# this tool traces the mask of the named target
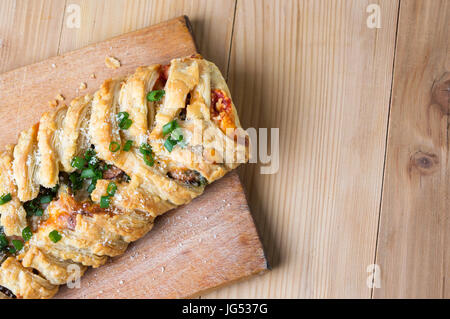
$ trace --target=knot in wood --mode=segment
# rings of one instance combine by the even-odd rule
[[[439,164],[439,159],[437,155],[436,154],[421,152],[423,151],[418,151],[411,156],[411,165],[423,174],[429,174],[435,171],[437,168]]]

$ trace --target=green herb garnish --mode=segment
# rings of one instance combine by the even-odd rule
[[[71,164],[71,166],[78,169],[83,169],[86,163],[86,161],[85,159],[81,157],[76,156],[72,159]]]
[[[131,149],[133,142],[132,140],[126,140],[128,141],[124,144],[123,149],[123,150],[128,152]]]
[[[120,144],[114,141],[113,141],[111,142],[110,142],[109,146],[109,150],[112,152],[117,152],[120,148]]]
[[[0,233],[0,250],[4,250],[8,245],[9,244],[8,239],[7,239],[5,234],[4,233]]]
[[[83,179],[93,178],[97,175],[96,174],[95,170],[91,168],[86,168],[88,169],[84,169],[81,173],[81,176],[79,176]]]
[[[78,190],[82,188],[82,181],[81,176],[78,172],[74,172],[69,175],[69,179],[71,183],[70,186],[72,190]]]
[[[2,205],[8,202],[12,199],[12,197],[10,193],[6,194],[5,194],[1,196],[0,197],[0,205]]]
[[[151,154],[144,154],[143,157],[145,163],[149,166],[153,166],[154,164],[154,160]]]
[[[113,182],[110,182],[107,187],[107,194],[110,196],[114,196],[117,189],[117,185]]]
[[[95,157],[91,157],[88,162],[89,168],[95,168],[97,167],[99,163],[99,159],[98,158],[94,156]]]
[[[84,156],[87,161],[90,161],[90,159],[96,156],[96,151],[91,148],[87,150],[86,151],[84,155]]]
[[[49,236],[50,240],[54,243],[56,243],[62,239],[62,237],[57,230],[54,230],[50,232],[48,236]]]
[[[93,180],[89,186],[88,185],[87,191],[90,195],[93,191],[94,189],[95,191],[96,185],[96,179],[95,181]]]
[[[152,150],[151,146],[149,144],[145,143],[144,143],[140,146],[139,150],[141,154],[151,154]]]
[[[173,149],[173,147],[179,143],[181,147],[185,147],[187,143],[183,143],[183,137],[182,132],[176,120],[174,120],[164,125],[162,130],[164,136],[171,134],[170,135],[165,142],[164,145],[167,151],[171,152]]]
[[[110,197],[108,196],[101,196],[100,205],[101,208],[108,208],[110,203]]]
[[[40,203],[42,204],[46,204],[51,202],[53,198],[51,195],[47,195],[40,197]]]
[[[15,250],[14,252],[20,251],[22,249],[24,245],[22,241],[20,240],[12,240],[11,242]]]
[[[119,128],[123,130],[125,130],[129,129],[132,124],[132,120],[130,119],[126,119],[122,120],[119,124]]]
[[[117,120],[119,123],[119,128],[125,130],[129,128],[132,124],[132,120],[130,119],[129,118],[129,113],[127,112],[119,112],[117,116]]]
[[[25,241],[29,241],[31,238],[33,234],[30,227],[28,226],[26,227],[22,230],[22,236],[24,240]]]
[[[171,133],[171,138],[177,141],[177,142],[181,142],[183,139],[183,137],[182,132],[180,128],[178,128],[174,129]]]
[[[152,151],[152,149],[150,145],[146,143],[142,143],[139,149],[140,152],[143,156],[144,161],[148,166],[152,166],[154,165],[154,161]]]
[[[164,136],[171,133],[173,131],[177,128],[179,127],[179,126],[176,120],[172,120],[174,121],[169,122],[163,126],[162,131]]]
[[[150,91],[147,95],[147,100],[153,102],[160,101],[163,96],[165,95],[165,91],[163,90],[152,90],[154,91]]]
[[[167,150],[167,151],[171,152],[173,149],[173,148],[178,142],[177,140],[173,140],[173,139],[169,137],[166,141],[165,140],[164,146]]]

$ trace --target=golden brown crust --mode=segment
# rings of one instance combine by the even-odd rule
[[[56,258],[44,253],[36,247],[32,247],[22,256],[22,264],[24,267],[36,269],[43,276],[53,285],[60,285],[65,284],[69,281],[75,281],[83,275],[87,267],[72,262],[59,260]]]
[[[53,285],[42,277],[34,274],[28,269],[24,268],[15,258],[10,257],[3,262],[0,268],[0,285],[5,287],[14,293],[17,298],[38,299],[50,298],[55,295],[58,290],[58,286]]]
[[[54,187],[58,182],[59,166],[62,150],[64,146],[61,142],[60,137],[60,133],[62,125],[62,121],[68,108],[64,106],[56,110],[56,111],[44,113],[40,120],[37,138],[38,138],[38,147],[40,159],[40,164],[38,168],[38,183],[44,187],[49,188]]]
[[[160,65],[153,65],[148,67],[141,67],[137,69],[135,73],[128,78],[123,85],[120,92],[119,103],[119,112],[127,112],[133,123],[129,129],[122,131],[123,139],[136,141],[136,145],[146,142],[149,126],[153,123],[148,123],[148,119],[154,117],[154,109],[148,106],[149,101],[146,99],[147,92],[151,91],[159,77],[159,73]]]
[[[197,59],[185,58],[177,59],[171,61],[167,82],[165,86],[165,95],[163,103],[156,114],[155,121],[155,126],[150,136],[150,139],[157,139],[162,137],[162,127],[167,123],[174,119],[177,114],[181,109],[185,108],[185,104],[188,93],[193,90],[193,89],[199,80],[199,68]]]
[[[92,100],[92,96],[86,95],[75,99],[71,102],[63,122],[61,137],[61,146],[62,152],[61,161],[64,171],[68,172],[72,172],[76,169],[71,166],[71,161],[74,156],[82,154],[89,146],[90,143],[88,131],[91,106]]]
[[[37,196],[39,189],[39,185],[36,181],[36,177],[38,164],[37,151],[37,135],[39,127],[39,124],[35,124],[29,129],[20,133],[18,143],[15,147],[14,152],[13,170],[15,179],[18,189],[18,198],[23,202],[33,199]]]
[[[8,258],[0,267],[0,284],[23,298],[49,298],[57,292],[57,285],[66,283],[71,277],[71,268],[77,268],[81,277],[87,266],[98,267],[106,263],[108,258],[122,254],[130,243],[144,236],[152,227],[156,217],[179,205],[185,204],[202,193],[207,182],[213,182],[238,165],[237,154],[244,153],[241,162],[248,160],[248,139],[240,125],[235,107],[224,79],[214,64],[196,56],[172,60],[169,66],[154,65],[139,68],[130,77],[106,80],[94,96],[86,95],[73,100],[68,107],[61,107],[42,116],[40,123],[21,133],[17,144],[0,153],[0,193],[11,193],[11,200],[0,207],[1,223],[7,236],[19,236],[28,223],[33,230],[32,236],[18,256]],[[73,173],[72,160],[76,156],[83,156],[93,144],[97,158],[112,167],[105,171],[102,178],[98,177],[89,201],[71,193],[67,185],[60,185],[58,194],[45,209],[44,216],[27,218],[23,205],[25,201],[30,201],[59,183],[59,172]],[[177,132],[183,136],[170,152],[164,144],[170,136],[163,135],[163,126],[172,121],[177,121]],[[110,183],[114,183],[116,188],[107,208],[100,207],[101,198],[107,194]],[[149,91],[164,89],[165,94],[160,101],[147,101]],[[125,129],[119,125],[118,114],[127,114],[133,124]],[[140,145],[150,144],[152,161],[144,157]],[[48,235],[55,231],[62,237],[58,240]],[[129,150],[123,150],[126,141],[133,142]],[[213,92],[220,92],[220,99],[214,100]],[[220,113],[216,114],[215,103],[219,103]],[[114,142],[119,149],[112,151],[111,146]]]
[[[6,235],[9,236],[21,236],[22,230],[27,226],[26,217],[26,213],[17,197],[17,188],[14,182],[12,165],[13,157],[13,152],[14,146],[8,145],[4,151],[0,153],[0,196],[11,194],[12,200],[0,206],[0,224],[3,228]]]
[[[89,206],[84,206],[76,202],[71,195],[62,193],[57,201],[53,201],[47,208],[48,219],[40,225],[39,229],[32,237],[30,244],[40,247],[45,247],[45,251],[62,259],[70,259],[87,266],[93,266],[97,265],[97,260],[96,256],[108,256],[112,257],[122,254],[125,250],[128,244],[119,234],[111,232],[99,225],[96,221],[98,215],[102,215],[109,216],[107,212],[92,212]],[[56,229],[62,236],[61,240],[56,243],[52,242],[48,234]],[[78,254],[85,255],[86,258],[92,257],[92,261],[85,262],[87,259],[78,260],[76,256]]]

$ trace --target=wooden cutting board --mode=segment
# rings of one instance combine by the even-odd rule
[[[239,178],[234,171],[207,187],[204,194],[187,205],[178,208],[158,218],[152,231],[139,241],[132,243],[126,253],[97,269],[89,269],[81,281],[81,289],[70,289],[62,286],[57,297],[62,298],[176,298],[189,297],[266,270],[268,266]],[[180,17],[134,32],[130,33],[0,75],[0,89],[1,147],[8,143],[16,143],[19,132],[37,122],[44,111],[50,108],[47,102],[54,99],[59,92],[69,101],[78,95],[95,92],[104,80],[108,78],[132,73],[138,66],[156,63],[166,63],[173,58],[197,53],[188,18]],[[114,70],[105,67],[104,58],[108,55],[118,58],[123,66]],[[81,81],[87,83],[87,89],[79,90]]]

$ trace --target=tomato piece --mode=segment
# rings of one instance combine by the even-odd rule
[[[212,119],[220,128],[225,134],[228,129],[236,129],[235,118],[233,112],[231,99],[229,98],[223,90],[217,89],[211,90],[211,101],[210,114]]]

